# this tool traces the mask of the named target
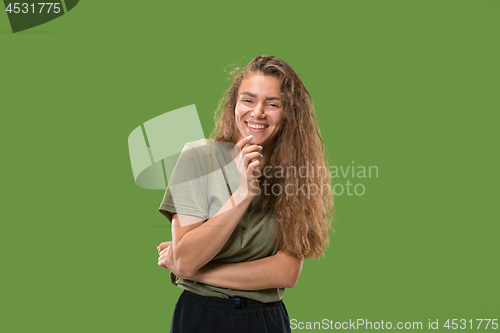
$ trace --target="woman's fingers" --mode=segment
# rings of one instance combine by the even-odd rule
[[[168,247],[166,250],[165,254],[165,258],[167,262],[167,264],[169,263],[173,263],[174,259],[173,258],[173,254],[172,247]]]
[[[171,246],[168,246],[168,247],[162,250],[159,256],[158,261],[158,265],[166,269],[169,269],[168,265],[169,261],[168,254],[170,252],[172,257],[173,257],[171,249]]]
[[[251,136],[246,137],[239,141],[236,145],[239,146],[241,152],[245,146],[246,145],[253,139],[253,138],[252,134]]]
[[[158,265],[166,269],[170,269],[170,265],[172,264],[173,266],[173,253],[172,246],[167,247],[161,251],[158,260]]]
[[[242,187],[242,190],[245,195],[250,195],[255,196],[260,189],[257,178],[260,176],[259,167],[262,163],[263,155],[261,154],[262,148],[261,146],[250,143],[253,137],[249,136],[239,141],[235,147],[234,155],[232,154],[234,161],[238,169],[240,177],[240,183]],[[240,150],[238,153],[238,147]]]
[[[166,252],[167,251],[172,248],[170,247],[172,246],[168,246],[159,253],[160,256],[164,256]]]
[[[248,170],[254,172],[252,171],[256,170],[261,163],[260,160],[256,160],[251,162],[248,164]]]
[[[260,152],[262,150],[261,146],[259,146],[255,144],[252,144],[245,147],[241,150],[244,155],[249,153],[256,152]]]
[[[260,146],[255,144],[251,144],[251,140],[254,139],[252,135],[241,140],[236,144],[240,150],[238,154],[240,163],[244,160],[244,167],[247,168],[251,160],[260,159],[264,156],[260,153],[263,148]]]
[[[165,249],[166,248],[172,245],[172,241],[166,241],[168,242],[163,242],[158,246],[157,247],[158,253],[159,253]]]
[[[164,268],[168,268],[166,264],[166,261],[164,257],[162,256],[161,255],[158,259],[158,264],[159,266]]]
[[[259,152],[253,152],[244,155],[245,165],[248,168],[251,162],[254,160],[260,161],[263,157]],[[260,165],[260,162],[259,163]]]

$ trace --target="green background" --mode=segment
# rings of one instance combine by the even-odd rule
[[[5,13],[0,13],[2,156],[2,198],[0,242],[2,257],[1,329],[6,332],[46,331],[51,332],[168,332],[174,305],[181,290],[169,284],[168,272],[157,266],[156,245],[170,239],[170,223],[157,211],[164,191],[140,189],[134,183],[126,141],[131,130],[157,115],[195,103],[206,135],[213,129],[213,112],[229,81],[225,68],[245,64],[259,54],[274,54],[295,68],[312,95],[331,165],[379,166],[378,179],[340,178],[335,183],[364,183],[367,192],[362,196],[337,195],[335,231],[325,258],[306,261],[299,282],[284,298],[290,317],[302,321],[365,319],[375,322],[422,321],[426,329],[428,320],[465,319],[500,318],[498,192],[498,100],[500,68],[500,1],[491,0],[415,1],[385,0],[304,2],[215,2],[125,1],[81,1],[70,13],[38,27],[13,35]]]

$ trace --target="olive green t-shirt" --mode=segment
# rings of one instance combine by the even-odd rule
[[[176,164],[163,199],[158,210],[172,222],[172,213],[198,216],[205,220],[209,219],[214,216],[239,186],[239,178],[238,171],[228,151],[234,144],[202,139],[185,145]],[[274,217],[271,213],[264,214],[257,204],[261,194],[254,198],[230,237],[221,250],[211,261],[219,263],[232,263],[256,260],[273,255],[277,252],[276,239],[273,227]],[[282,299],[285,293],[285,288],[275,288],[252,291],[243,291],[217,287],[189,280],[182,280],[171,272],[170,277],[172,283],[181,288],[203,296],[219,297],[224,298],[239,296],[263,302],[274,302]]]

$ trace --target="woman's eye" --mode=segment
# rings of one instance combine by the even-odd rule
[[[246,99],[242,100],[247,103],[251,103],[252,101],[253,100]]]
[[[270,104],[268,105],[274,108],[279,108],[279,105],[275,104]]]

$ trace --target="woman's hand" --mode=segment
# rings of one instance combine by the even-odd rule
[[[177,276],[182,279],[188,279],[180,273],[177,269],[175,263],[173,255],[173,250],[172,243],[173,242],[169,241],[168,242],[164,242],[160,244],[157,248],[159,252],[158,265],[163,268],[168,269]]]
[[[173,245],[172,244],[172,241],[168,241],[167,242],[163,242],[158,246],[157,247],[158,253],[159,255],[161,251],[169,246]]]
[[[236,144],[233,158],[238,170],[240,178],[240,185],[239,189],[244,198],[252,198],[258,194],[260,189],[258,181],[260,174],[259,168],[263,157],[260,152],[261,150],[260,146],[250,143],[253,137],[249,136],[241,140]]]

